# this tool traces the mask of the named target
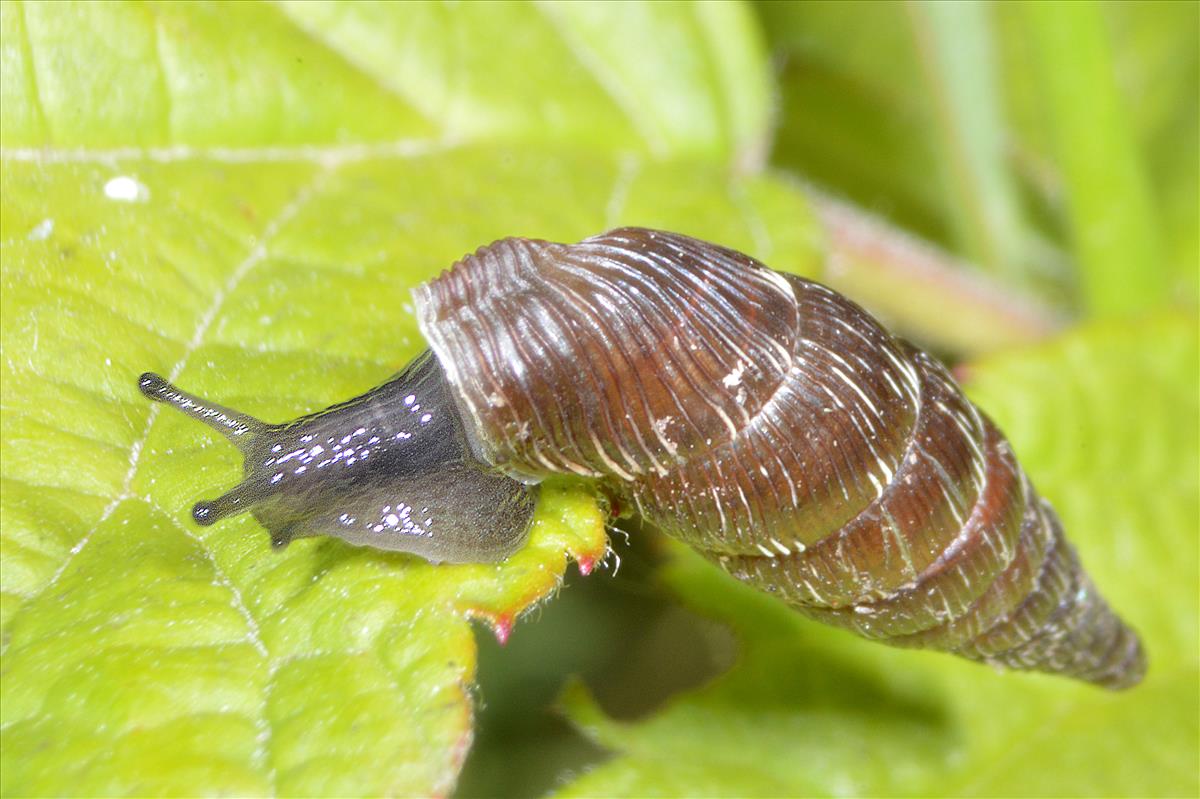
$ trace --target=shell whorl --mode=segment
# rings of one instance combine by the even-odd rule
[[[892,335],[854,303],[819,284],[774,272],[743,254],[676,234],[626,227],[571,245],[508,238],[478,250],[417,291],[418,322],[447,373],[479,458],[530,480],[557,472],[597,478],[636,507],[644,520],[698,549],[737,578],[776,595],[812,617],[894,645],[932,648],[1003,666],[1060,673],[1119,689],[1139,682],[1146,666],[1138,638],[1110,611],[1083,571],[1052,509],[1037,495],[1000,432],[967,400],[941,363]]]
[[[574,245],[510,238],[482,248],[415,292],[421,328],[456,389],[461,409],[479,434],[473,444],[482,461],[535,477],[558,472],[626,480],[648,473],[663,474],[701,452],[732,440],[755,415],[788,373],[800,321],[790,283],[744,255],[673,234],[621,229]]]

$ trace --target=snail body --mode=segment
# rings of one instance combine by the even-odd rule
[[[193,396],[151,373],[142,374],[138,386],[147,397],[167,404],[221,432],[243,452],[246,478],[233,489],[215,500],[196,503],[192,513],[197,524],[206,525],[248,510],[270,533],[273,546],[280,549],[296,538],[330,534],[354,544],[414,553],[436,563],[503,559],[516,550],[525,539],[535,504],[535,489],[487,469],[470,457],[460,419],[448,397],[442,370],[427,351],[389,380],[360,397],[284,424],[272,425]]]
[[[346,491],[348,484],[275,495],[258,488],[240,505],[218,502],[220,516],[254,505],[297,509],[255,513],[274,536],[282,517],[294,534],[334,534],[361,543],[466,561],[502,557],[522,540],[532,505],[530,485],[557,473],[592,480],[654,526],[692,546],[735,577],[777,596],[807,615],[893,645],[931,648],[1006,667],[1050,671],[1118,689],[1138,683],[1146,667],[1138,639],[1105,604],[1083,570],[1052,509],[1039,497],[998,429],[968,401],[940,362],[890,334],[857,305],[819,284],[773,271],[743,254],[678,234],[624,227],[571,245],[510,237],[480,249],[414,292],[419,324],[434,354],[417,359],[439,402],[454,444],[423,468],[466,470],[458,484],[468,505],[488,486],[488,502],[517,512],[452,516],[448,498],[437,505],[449,521],[432,532],[459,542],[413,547],[405,535],[346,535],[337,514],[379,517],[345,508],[380,507],[392,484],[389,469],[377,468],[366,490]],[[376,418],[404,412],[394,390],[380,390],[294,424],[356,430],[365,407]],[[247,483],[269,486],[271,468],[260,447],[247,457]],[[407,489],[425,507],[423,490]],[[393,478],[403,484],[421,469]]]

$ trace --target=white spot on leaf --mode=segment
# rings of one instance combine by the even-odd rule
[[[104,185],[104,193],[110,199],[125,202],[144,202],[148,200],[150,195],[149,189],[134,177],[128,176],[119,176],[111,179]]]
[[[54,219],[46,218],[33,227],[27,235],[28,240],[33,241],[42,241],[48,238],[52,234],[54,227]]]

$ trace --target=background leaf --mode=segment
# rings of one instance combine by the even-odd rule
[[[741,5],[640,4],[615,8],[532,3],[490,3],[468,9],[432,2],[412,3],[402,11],[387,3],[286,2],[274,3],[8,3],[4,3],[4,97],[10,104],[1,131],[8,147],[249,147],[427,140],[445,141],[570,142],[574,147],[721,158],[764,149],[769,104],[764,55],[751,17]],[[623,55],[631,44],[642,46],[636,66]]]

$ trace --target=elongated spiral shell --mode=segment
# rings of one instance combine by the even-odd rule
[[[572,245],[512,238],[482,248],[416,291],[419,321],[453,388],[476,458],[531,481],[556,472],[594,478],[636,507],[644,520],[698,549],[737,578],[776,595],[812,617],[897,646],[932,648],[1007,667],[1060,673],[1116,689],[1136,684],[1146,668],[1139,640],[1106,605],[1084,572],[1051,507],[1038,496],[1002,435],[964,396],[941,363],[887,332],[857,305],[819,284],[773,271],[741,253],[677,234],[626,227]]]

